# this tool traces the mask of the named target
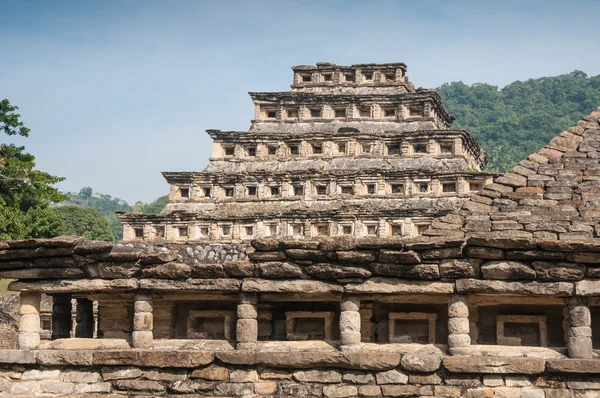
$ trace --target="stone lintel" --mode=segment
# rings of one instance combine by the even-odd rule
[[[443,359],[443,364],[446,369],[453,373],[469,373],[510,374],[539,374],[545,372],[545,360],[538,358],[514,357],[486,357],[448,356]]]
[[[107,351],[95,351],[93,354],[93,365],[129,365],[149,367],[157,367],[161,368],[166,367],[193,368],[211,364],[214,358],[214,353],[209,351],[159,350],[131,350]]]
[[[460,279],[456,279],[456,285],[457,291],[463,293],[486,293],[522,295],[538,296],[560,296],[565,297],[573,295],[574,284],[569,282],[520,282],[512,281],[508,282],[496,280]]]
[[[110,280],[104,279],[72,279],[68,280],[32,281],[33,282],[14,281],[9,284],[9,290],[16,291],[27,291],[47,293],[68,293],[91,292],[108,291],[112,292],[125,291],[132,291],[137,289],[139,285],[138,281],[134,279],[114,279]]]
[[[596,359],[551,359],[546,361],[546,367],[547,371],[552,372],[578,373],[593,374],[600,374],[600,360]]]
[[[242,284],[242,291],[247,292],[261,292],[284,293],[342,293],[344,289],[342,286],[331,283],[311,280],[276,280],[254,279],[245,279]]]
[[[384,294],[449,294],[454,293],[454,282],[440,282],[422,281],[375,277],[368,280],[362,283],[356,284],[345,284],[345,291],[349,293]]]
[[[208,279],[191,278],[186,280],[143,279],[140,280],[140,289],[148,289],[154,291],[211,291],[238,292],[242,283],[239,279],[222,278]]]

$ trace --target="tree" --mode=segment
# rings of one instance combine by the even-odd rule
[[[85,187],[80,190],[79,195],[80,195],[86,199],[87,199],[91,198],[93,191],[91,187]]]
[[[67,206],[60,206],[52,209],[62,220],[64,226],[61,232],[67,235],[75,235],[82,236],[86,239],[91,240],[114,241],[114,235],[106,219],[96,210],[89,207]]]
[[[56,214],[48,210],[49,204],[64,201],[66,196],[53,186],[64,179],[39,170],[35,170],[35,157],[25,151],[25,147],[11,144],[0,143],[0,239],[18,239],[42,237],[52,237],[60,234],[61,222]],[[17,135],[28,138],[30,131],[20,119],[20,115],[14,112],[19,108],[11,105],[7,98],[0,102],[0,130],[9,136]]]

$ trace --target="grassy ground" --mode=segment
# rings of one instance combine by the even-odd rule
[[[0,294],[15,294],[15,292],[9,291],[7,290],[8,284],[13,280],[11,279],[0,279]]]

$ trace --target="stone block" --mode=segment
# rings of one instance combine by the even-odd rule
[[[257,382],[259,379],[258,374],[256,370],[235,370],[230,373],[229,378],[231,382],[243,383],[248,382]]]
[[[434,395],[435,397],[446,398],[460,398],[462,394],[461,390],[459,387],[451,386],[435,386],[434,389]]]
[[[38,348],[40,344],[40,333],[34,333],[20,332],[17,337],[18,341],[18,345],[19,349],[24,350],[33,350]]]
[[[376,397],[381,395],[381,388],[380,386],[372,385],[364,385],[358,387],[358,396],[363,397]]]
[[[60,374],[61,376],[61,371],[57,369],[46,370],[30,369],[32,370],[27,370],[22,374],[21,381],[29,381],[33,380],[37,381],[46,380],[59,380]]]
[[[302,276],[303,274],[302,268],[297,265],[292,263],[282,262],[264,262],[262,263],[257,263],[255,266],[255,273],[257,277],[270,278],[268,279],[287,278],[297,278]]]
[[[220,395],[231,396],[251,396],[254,391],[254,385],[250,383],[221,383],[216,386],[215,393],[214,395],[222,396]]]
[[[236,329],[237,341],[241,343],[256,342],[258,338],[258,323],[256,319],[237,319]]]
[[[469,334],[469,319],[460,317],[453,317],[448,320],[448,331],[451,335],[454,334]]]
[[[584,305],[577,305],[569,308],[569,320],[570,326],[574,327],[585,326],[591,326],[591,316],[590,311],[588,307]]]
[[[600,364],[598,360],[594,359],[548,359],[547,362],[547,370],[551,372],[564,373],[573,373],[596,374],[600,374]]]
[[[482,260],[478,259],[450,259],[446,260],[442,260],[439,265],[439,271],[442,278],[447,278],[451,279],[460,278],[470,278],[475,277],[479,274],[480,266]]]
[[[512,374],[539,374],[544,372],[545,367],[545,363],[544,359],[521,357],[470,357],[448,356],[443,359],[443,365],[449,372],[460,373]]]
[[[483,293],[487,294],[498,293],[522,294],[529,295],[556,296],[571,296],[573,293],[573,283],[567,282],[508,282],[497,280],[458,279],[457,278],[456,283],[457,291],[461,293]],[[581,286],[580,291],[590,292],[589,286]],[[580,281],[575,284],[580,284],[588,281]],[[598,282],[598,288],[600,293],[600,281]]]
[[[535,270],[522,263],[514,261],[490,261],[481,265],[481,270],[482,274],[485,279],[518,280],[532,280],[536,278],[536,274]]]
[[[101,370],[103,379],[106,381],[113,380],[130,379],[134,379],[140,377],[143,373],[139,368],[133,367],[103,367]]]
[[[83,349],[69,350],[63,350],[56,349],[52,350],[41,350],[36,352],[36,358],[38,363],[42,365],[76,365],[91,366],[93,361],[93,356],[92,351]]]
[[[462,295],[454,295],[450,300],[448,306],[448,316],[452,318],[453,317],[467,318],[469,316],[468,301],[467,297]]]
[[[374,376],[370,373],[366,373],[356,371],[352,372],[348,372],[344,373],[342,377],[343,381],[355,384],[369,384],[374,382],[375,380]]]
[[[520,398],[521,396],[521,389],[519,388],[507,387],[498,387],[494,389],[494,395],[493,393],[494,398]]]
[[[416,252],[411,250],[405,251],[397,251],[387,250],[381,249],[379,256],[379,261],[383,263],[410,264],[419,264],[421,261],[419,256]]]
[[[430,347],[417,350],[413,352],[409,352],[403,355],[401,361],[401,365],[404,369],[409,371],[427,373],[436,371],[440,367],[443,356],[443,353],[438,349],[434,347]]]
[[[153,317],[152,313],[146,312],[136,312],[133,317],[133,331],[151,331],[153,327]]]
[[[187,370],[172,370],[150,369],[143,371],[143,377],[149,380],[160,381],[179,381],[187,379]]]
[[[40,393],[45,394],[55,394],[59,396],[63,396],[72,393],[74,390],[75,384],[71,383],[64,382],[52,380],[46,380],[39,383],[39,389]]]
[[[330,370],[326,371],[320,370],[308,370],[306,371],[300,371],[294,372],[292,376],[294,380],[304,383],[310,383],[314,382],[321,383],[338,383],[342,382],[342,377],[340,373],[336,371]]]
[[[356,397],[358,392],[358,388],[354,386],[346,386],[340,385],[342,386],[325,386],[323,389],[323,395],[328,398],[339,398]]]
[[[350,345],[357,344],[361,343],[361,332],[359,331],[341,331],[340,334],[340,341],[341,345]]]
[[[448,336],[448,346],[451,348],[462,347],[466,347],[470,346],[471,343],[471,339],[469,334],[453,334]],[[455,318],[458,319],[462,319],[460,318]]]
[[[214,356],[213,352],[205,351],[179,350],[175,351],[171,350],[126,350],[118,351],[104,350],[94,352],[93,361],[94,365],[130,365],[148,367],[156,367],[193,368],[210,364],[213,360]]]
[[[387,397],[402,397],[425,396],[433,396],[433,386],[400,385],[382,385],[382,391],[383,395]]]
[[[254,383],[254,392],[259,395],[272,396],[277,392],[277,390],[278,386],[276,382],[272,381],[264,381],[260,382]]]
[[[381,385],[386,384],[404,384],[408,383],[408,375],[394,369],[391,370],[377,373],[376,376],[377,384]]]
[[[409,384],[415,384],[434,385],[438,385],[442,384],[442,378],[436,373],[431,373],[427,374],[409,374]]]
[[[84,394],[84,396],[92,398],[93,397],[106,397],[103,395],[93,395],[96,394],[107,394],[111,392],[112,386],[110,382],[100,382],[102,383],[84,384],[76,384],[74,390],[74,394]],[[113,398],[109,396],[105,398]]]
[[[161,383],[156,381],[148,380],[118,380],[114,382],[114,387],[119,390],[129,391],[150,392],[164,392],[167,388]]]
[[[103,380],[101,374],[97,372],[93,371],[66,370],[60,375],[59,380],[63,382],[74,383],[98,383]]]
[[[257,313],[255,305],[249,304],[238,304],[237,309],[237,315],[238,319],[256,319],[257,317]]]
[[[221,366],[215,365],[211,365],[207,367],[202,369],[196,369],[191,373],[190,378],[198,378],[206,380],[215,381],[224,381],[229,379],[229,372],[227,368]]]
[[[32,364],[36,363],[36,354],[32,351],[27,351],[12,349],[2,349],[0,352],[0,363],[9,364]]]
[[[493,387],[504,386],[504,381],[502,375],[490,374],[488,374],[483,376],[483,385],[489,387]]]
[[[536,272],[538,280],[545,281],[575,281],[583,279],[585,271],[585,267],[579,264],[560,262],[562,263],[554,263],[539,261],[534,261],[532,264]]]
[[[411,279],[440,279],[439,264],[417,264],[411,265],[391,263],[372,263],[369,267],[373,273],[377,275],[392,276]]]
[[[132,331],[132,343],[135,348],[151,348],[153,345],[153,331]]]

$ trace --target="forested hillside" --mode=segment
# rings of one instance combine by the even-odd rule
[[[447,111],[457,117],[452,127],[467,129],[488,152],[490,169],[504,171],[510,168],[530,154],[537,151],[553,137],[572,125],[578,120],[600,105],[600,75],[591,77],[580,71],[575,71],[568,74],[514,82],[502,88],[483,83],[468,85],[461,82],[447,83],[436,89],[442,97]]]
[[[167,196],[160,197],[154,201],[149,203],[144,203],[139,201],[132,207],[124,200],[100,193],[94,193],[92,187],[84,187],[77,193],[67,192],[68,200],[60,205],[66,205],[92,208],[98,211],[106,220],[116,240],[122,239],[122,226],[115,212],[120,211],[137,212],[149,214],[157,214],[163,209],[166,203]],[[97,226],[99,231],[103,231],[101,236],[106,236],[103,226]],[[71,222],[70,228],[77,228]]]

